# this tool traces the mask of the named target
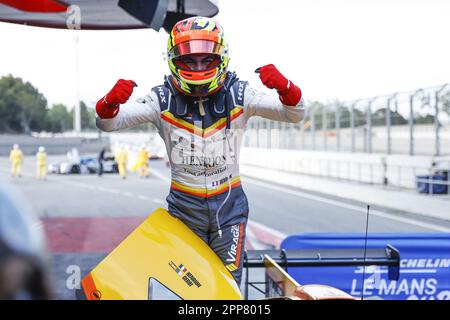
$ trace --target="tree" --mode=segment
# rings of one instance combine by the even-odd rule
[[[95,130],[97,129],[95,121],[95,109],[87,107],[87,106],[82,100],[80,103],[81,129],[84,130]]]
[[[327,128],[330,129],[335,128],[336,124],[336,106],[339,106],[339,122],[340,128],[349,128],[351,125],[351,113],[349,108],[338,101],[336,101],[332,104],[326,105],[317,101],[315,101],[308,104],[307,109],[309,111],[309,115],[307,121],[312,121],[311,116],[312,112],[314,114],[314,118],[316,130],[321,130],[323,125],[323,112],[326,112],[326,116]],[[354,125],[359,126],[364,124],[366,120],[366,117],[364,112],[356,108],[354,110]]]
[[[375,126],[385,126],[386,124],[386,108],[379,108],[372,116],[372,124]],[[408,123],[407,119],[406,119],[399,113],[397,111],[391,110],[390,114],[391,118],[391,125],[401,125],[406,124]]]
[[[425,115],[420,115],[416,114],[415,119],[415,123],[418,124],[433,124],[434,122],[434,115],[429,114]]]
[[[351,111],[350,107],[345,106],[341,104],[339,104],[340,108],[339,110],[340,114],[340,128],[350,128],[351,126]],[[354,108],[353,113],[354,121],[354,125],[355,127],[363,125],[366,123],[366,113],[357,108]]]
[[[448,114],[450,114],[450,90],[449,90],[443,95],[442,95],[440,99],[441,99],[443,107],[443,111],[447,113]]]
[[[307,104],[307,117],[305,120],[305,125],[306,125],[308,129],[312,127],[312,122],[314,122],[316,130],[321,129],[322,125],[322,113],[326,106],[322,103],[318,101],[314,101]]]
[[[46,125],[47,101],[45,97],[33,86],[29,82],[25,82],[20,78],[16,78],[11,75],[0,78],[0,131],[4,132],[21,133],[25,133],[29,134],[33,131],[39,131],[44,130]]]
[[[55,104],[48,110],[47,117],[47,131],[54,132],[54,133],[59,132],[63,132],[68,131],[73,129],[73,113],[69,112],[66,106],[62,104]]]

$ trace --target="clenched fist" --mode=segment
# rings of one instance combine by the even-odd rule
[[[271,89],[276,89],[278,92],[280,100],[284,105],[292,106],[296,106],[299,102],[302,94],[300,89],[294,84],[280,73],[277,69],[273,64],[269,64],[261,67],[256,70],[263,84],[267,87]]]
[[[113,118],[117,113],[119,109],[119,105],[127,102],[133,92],[133,88],[138,85],[132,80],[128,80],[120,79],[108,93],[96,103],[96,111],[99,117],[103,119]]]

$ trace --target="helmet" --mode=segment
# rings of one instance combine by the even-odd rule
[[[18,148],[19,150],[19,145],[18,144],[14,144],[13,147],[13,149],[17,150]]]
[[[40,152],[44,152],[45,151],[45,147],[41,146],[38,148],[39,153]]]
[[[176,88],[183,93],[192,96],[206,96],[218,90],[223,86],[226,76],[229,59],[228,54],[228,45],[226,41],[222,27],[211,18],[197,16],[180,21],[173,27],[168,40],[167,55],[169,67],[173,76],[172,81]],[[182,60],[183,58],[192,57],[200,54],[205,54],[212,55],[201,70],[194,70]]]
[[[5,184],[0,181],[0,296],[0,300],[7,299],[48,299],[52,298],[52,293],[44,233],[42,226],[35,213],[22,196],[10,185]]]

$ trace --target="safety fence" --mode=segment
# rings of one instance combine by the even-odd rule
[[[297,174],[303,174],[325,178],[387,186],[396,188],[415,189],[422,193],[435,194],[448,194],[450,183],[448,179],[448,168],[450,168],[450,158],[442,157],[441,158],[422,156],[395,155],[335,152],[287,150],[279,149],[243,148],[240,157],[242,164]]]
[[[251,119],[248,124],[244,145],[248,147],[307,150],[322,150],[326,151],[424,155],[450,155],[450,83],[439,86],[419,89],[412,91],[402,92],[345,102],[336,101],[331,103],[305,102],[306,115],[303,121],[296,124],[275,122],[257,117]]]

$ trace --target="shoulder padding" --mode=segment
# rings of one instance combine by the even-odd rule
[[[231,88],[233,97],[234,99],[234,104],[236,105],[243,106],[244,104],[244,96],[245,88],[248,84],[248,82],[239,80],[234,83]]]
[[[160,85],[153,88],[152,89],[152,90],[156,95],[158,98],[159,103],[161,111],[161,112],[166,110],[169,108],[170,98],[170,92],[168,88],[164,85]]]

